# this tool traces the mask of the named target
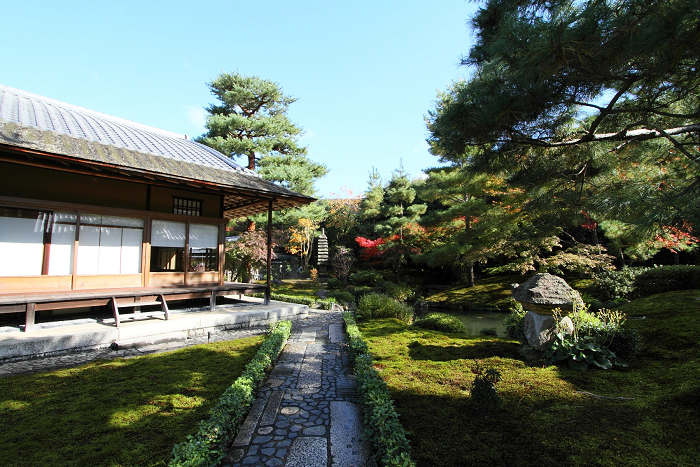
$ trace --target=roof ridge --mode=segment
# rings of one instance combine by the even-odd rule
[[[0,91],[9,91],[19,95],[49,103],[69,109],[74,110],[94,116],[103,118],[144,131],[148,131],[175,138],[191,141],[187,136],[177,133],[143,124],[126,119],[72,104],[27,91],[0,84]]]

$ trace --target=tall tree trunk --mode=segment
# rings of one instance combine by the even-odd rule
[[[475,263],[471,262],[467,264],[467,277],[468,287],[474,287],[475,285],[474,268],[474,264]],[[469,237],[469,232],[471,228],[471,223],[468,215],[465,215],[465,230],[468,239]],[[467,196],[467,200],[469,199]]]
[[[474,265],[474,264],[475,263],[471,262],[467,264],[467,277],[468,287],[473,287],[475,286]]]

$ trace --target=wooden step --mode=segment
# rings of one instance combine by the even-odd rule
[[[117,307],[121,309],[122,308],[130,308],[148,306],[161,306],[163,302],[157,301],[143,301],[139,302],[133,302],[121,303],[117,303]]]
[[[120,323],[122,319],[153,318],[163,316],[167,321],[169,318],[169,310],[163,295],[159,295],[159,301],[142,301],[136,302],[118,303],[115,297],[112,297],[111,302],[116,326],[119,327]],[[156,306],[156,305],[161,307],[161,311],[154,311],[144,312],[136,311],[132,313],[124,314],[120,314],[119,309],[122,308],[132,308],[148,306]]]

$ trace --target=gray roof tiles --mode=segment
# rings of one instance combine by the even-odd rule
[[[225,196],[226,217],[239,217],[267,211],[265,206],[250,202],[251,195],[274,196],[276,209],[306,204],[314,201],[313,197],[300,194],[261,178],[255,173],[232,162],[229,158],[213,149],[185,138],[180,135],[93,111],[5,86],[0,85],[0,144],[38,151],[46,154],[66,156],[87,162],[111,165],[140,173],[158,174],[169,179],[212,183],[229,190]]]
[[[0,120],[37,128],[118,147],[225,170],[234,170],[251,175],[255,174],[213,150],[189,140],[180,135],[90,110],[6,86],[0,84]]]

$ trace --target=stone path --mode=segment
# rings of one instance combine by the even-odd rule
[[[294,321],[290,338],[268,379],[258,393],[251,410],[223,463],[224,467],[251,466],[272,467],[276,466],[297,467],[376,467],[369,443],[363,439],[362,417],[357,401],[356,387],[345,343],[341,312],[311,309],[307,319]],[[248,329],[219,333],[182,342],[149,345],[131,349],[113,351],[108,349],[79,352],[20,361],[0,363],[0,377],[40,372],[80,365],[96,359],[125,358],[166,351],[210,341],[234,339],[264,333],[266,329]]]
[[[357,401],[356,388],[345,343],[341,312],[310,310],[309,318],[293,322],[292,334],[273,371],[259,392],[251,410],[223,463],[227,467],[250,466],[271,467],[362,467],[375,465],[369,444],[362,437],[362,417]]]

